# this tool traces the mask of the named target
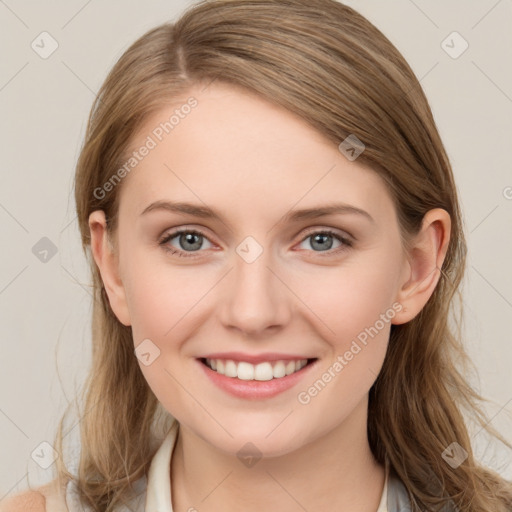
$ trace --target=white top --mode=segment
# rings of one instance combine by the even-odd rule
[[[119,507],[120,512],[173,512],[171,496],[170,474],[171,460],[177,437],[179,426],[178,422],[174,421],[160,446],[152,459],[146,483],[146,477],[141,478],[134,485],[136,494],[128,503],[129,507]],[[408,496],[402,483],[394,475],[390,475],[388,463],[386,459],[385,482],[377,512],[410,512]],[[69,481],[66,488],[66,506],[59,500],[51,496],[47,496],[47,512],[90,512],[90,508],[85,506],[78,500],[74,486],[74,482]]]

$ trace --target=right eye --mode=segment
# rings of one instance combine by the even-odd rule
[[[206,239],[210,243],[204,234],[197,230],[193,229],[180,229],[167,234],[159,241],[159,245],[163,247],[164,250],[173,254],[176,254],[181,257],[196,257],[186,253],[195,252],[201,252],[200,249]],[[176,247],[168,243],[177,238],[178,244],[182,247]]]

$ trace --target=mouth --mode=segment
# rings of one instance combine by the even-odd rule
[[[196,363],[209,382],[223,392],[240,399],[253,400],[269,399],[297,386],[299,382],[305,379],[307,374],[312,374],[319,363],[319,357],[308,358],[300,353],[267,352],[254,354],[232,351],[206,354],[195,359]]]
[[[287,360],[264,361],[255,364],[245,361],[236,361],[231,359],[199,358],[199,361],[206,367],[220,375],[242,381],[259,381],[261,382],[285,379],[289,376],[297,373],[315,362],[317,358]]]

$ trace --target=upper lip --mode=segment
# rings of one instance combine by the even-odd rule
[[[211,359],[231,360],[239,362],[243,361],[253,364],[270,361],[287,361],[294,360],[313,359],[303,355],[276,353],[265,353],[254,355],[237,352],[225,352],[221,353],[213,353],[205,356],[202,358]]]

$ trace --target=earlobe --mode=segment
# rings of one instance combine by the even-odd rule
[[[118,258],[116,252],[109,239],[106,224],[105,214],[100,209],[91,213],[89,217],[89,225],[91,240],[91,251],[100,272],[101,276],[109,301],[111,307],[119,321],[126,326],[130,326],[131,324],[127,305],[125,289],[119,274]]]
[[[433,293],[440,279],[442,266],[448,249],[451,229],[451,220],[449,214],[443,209],[438,208],[429,211],[424,217],[420,231],[415,237],[408,252],[406,265],[403,274],[403,280],[396,299],[402,306],[401,312],[396,315],[393,321],[394,324],[403,324],[413,319],[423,308]]]

